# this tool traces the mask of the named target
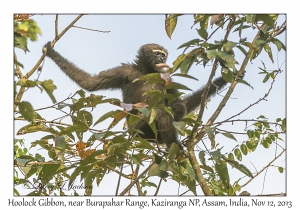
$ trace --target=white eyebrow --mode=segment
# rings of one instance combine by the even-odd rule
[[[155,49],[151,51],[156,52],[160,52],[166,54],[167,54],[165,51],[161,50],[155,50]]]

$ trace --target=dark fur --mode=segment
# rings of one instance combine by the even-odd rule
[[[146,84],[142,81],[132,82],[136,79],[144,75],[162,71],[154,64],[165,63],[167,58],[167,50],[156,44],[148,44],[141,47],[135,60],[134,64],[122,64],[116,67],[92,76],[79,68],[64,58],[52,48],[49,43],[44,46],[47,48],[47,56],[53,60],[64,72],[82,88],[91,91],[106,89],[121,89],[123,94],[123,103],[136,103],[148,101],[152,99],[142,94],[152,89],[164,90],[163,84]],[[156,122],[156,127],[158,131],[158,143],[161,144],[166,143],[169,147],[174,141],[183,149],[181,144],[178,139],[178,135],[176,130],[172,124],[173,120],[171,116],[163,110],[159,109]],[[202,95],[204,88],[200,88],[200,89],[187,96],[183,100],[178,99],[171,103],[171,107],[174,113],[174,121],[180,121],[185,116],[197,108],[200,104]],[[155,139],[155,136],[151,129],[145,121],[141,120],[134,125],[134,127],[141,130],[145,134],[140,136],[149,140]],[[215,95],[218,86],[219,91],[228,83],[220,77],[213,81],[214,85],[212,84],[208,93],[208,97]],[[159,50],[165,52],[166,56],[154,54],[153,50]],[[168,89],[167,93],[175,93],[179,91],[172,89]],[[137,111],[134,109],[133,113]]]

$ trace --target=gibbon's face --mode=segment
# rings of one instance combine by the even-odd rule
[[[139,61],[139,63],[141,63],[146,66],[150,67],[151,68],[147,68],[149,72],[162,72],[162,69],[156,66],[156,64],[163,64],[166,62],[168,54],[167,50],[161,46],[157,44],[145,44],[147,45],[143,45],[140,49],[137,57]]]
[[[155,50],[152,50],[154,57],[154,64],[158,64],[165,63],[166,61],[167,54],[166,52],[162,50],[158,50],[154,49]]]

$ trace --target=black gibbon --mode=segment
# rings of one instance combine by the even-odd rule
[[[131,104],[142,102],[146,103],[151,100],[151,97],[143,95],[146,92],[154,89],[159,90],[164,90],[164,84],[150,84],[140,80],[133,82],[134,80],[150,73],[155,73],[162,72],[162,68],[158,67],[157,64],[165,64],[168,54],[167,50],[161,46],[156,44],[147,44],[142,46],[139,50],[134,63],[130,64],[121,63],[121,65],[111,69],[104,71],[97,75],[91,75],[75,66],[75,65],[63,57],[51,47],[50,42],[44,46],[47,50],[46,55],[54,61],[60,68],[64,72],[83,89],[90,91],[112,89],[110,90],[121,89],[123,96],[123,102]],[[178,134],[176,128],[172,125],[173,120],[179,121],[198,107],[201,102],[201,96],[204,90],[203,87],[182,99],[177,99],[170,104],[174,114],[174,118],[164,110],[158,109],[156,118],[157,140],[159,144],[166,144],[169,148],[173,142],[177,143],[181,149],[184,149],[178,138]],[[142,118],[133,127],[143,132],[143,134],[139,134],[141,137],[150,141],[155,141],[155,135],[150,127]],[[222,77],[218,77],[210,87],[207,97],[210,97],[216,94],[217,90],[222,89],[227,83]],[[174,89],[166,89],[167,93],[178,93],[178,90]],[[132,110],[132,114],[138,114],[138,110]],[[160,103],[167,105],[163,99]]]

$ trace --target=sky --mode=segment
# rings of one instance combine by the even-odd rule
[[[192,14],[179,17],[177,26],[170,40],[166,34],[164,27],[164,15],[85,15],[74,25],[86,28],[110,32],[106,33],[85,30],[77,28],[71,28],[56,44],[54,49],[81,68],[92,74],[96,74],[101,71],[106,70],[123,63],[132,62],[140,46],[149,43],[157,43],[168,49],[169,55],[167,64],[171,65],[178,55],[183,52],[183,49],[177,49],[180,45],[195,38],[199,38],[196,31],[198,25],[191,27],[193,23]],[[284,71],[277,78],[273,89],[267,101],[262,101],[247,112],[238,117],[238,119],[253,119],[263,114],[272,121],[279,117],[283,119],[286,115],[285,90],[286,59],[284,51],[278,52],[273,45],[275,62],[272,64],[264,51],[259,58],[247,66],[245,80],[253,86],[253,90],[245,85],[239,84],[218,119],[221,121],[239,112],[262,97],[270,87],[270,81],[263,84],[264,75],[258,75],[259,71],[258,67],[263,67],[261,60],[266,64],[268,70],[278,69],[278,65]],[[38,42],[28,42],[30,52],[25,54],[22,50],[16,50],[19,60],[23,63],[25,71],[29,71],[42,54],[41,50],[43,45],[54,38],[54,15],[37,15],[32,18],[37,22],[42,32]],[[62,101],[70,95],[80,89],[78,85],[69,79],[51,60],[46,58],[39,80],[52,79],[57,88],[54,92],[57,101]],[[256,178],[253,182],[243,189],[255,194],[267,194],[285,192],[285,174],[279,174],[276,167],[271,167],[267,172],[263,190],[263,176]],[[259,146],[257,152],[243,157],[243,163],[253,172],[260,169],[273,159],[275,152],[275,144],[269,149],[265,149]],[[186,85],[193,90],[196,90],[205,84],[211,69],[209,65],[205,68],[194,65],[190,72],[191,75],[199,79],[199,82],[188,79],[177,78],[174,80]],[[52,105],[50,98],[36,88],[31,88],[24,94],[23,100],[30,101],[35,109],[46,107]],[[212,99],[204,115],[204,121],[209,118],[222,99],[222,94]],[[93,114],[95,120],[103,114],[116,108],[109,104],[105,104],[97,107]],[[223,151],[229,152],[237,143],[227,138],[218,136],[217,142],[224,145]],[[77,15],[59,15],[59,31],[63,30]],[[62,113],[47,109],[38,113],[48,120],[59,118]],[[120,91],[98,91],[94,93],[113,98],[122,98]],[[245,125],[240,122],[233,125],[226,125],[221,128],[230,131],[243,131]],[[174,182],[164,183],[161,193],[167,195],[170,188],[176,191],[178,186]],[[45,135],[41,134],[30,134],[22,136],[16,138],[23,138],[29,143]],[[99,188],[94,193],[102,195],[106,193],[113,194],[114,188],[111,192],[100,190],[111,184],[104,179]],[[231,170],[230,173],[232,181],[245,176],[236,170]],[[244,31],[242,36],[251,40],[255,34],[249,29]],[[285,154],[274,164],[285,168]],[[235,60],[242,62],[243,54],[236,50]],[[211,41],[218,40],[222,37],[223,31],[219,30]],[[110,120],[108,120],[94,128],[106,129]],[[28,123],[18,121],[15,125],[15,131]],[[229,40],[238,41],[238,32],[230,35]],[[247,140],[247,136],[238,136],[238,143]],[[282,15],[278,21],[281,25],[286,16]],[[285,33],[278,37],[285,43]],[[215,75],[220,77],[220,68]],[[181,188],[179,192],[184,192],[186,188]],[[115,130],[121,129],[122,123]],[[244,178],[240,185],[248,179]],[[31,78],[37,78],[37,73]],[[150,195],[152,189],[147,189]],[[68,123],[68,119],[63,121]],[[275,180],[278,184],[274,185]]]

